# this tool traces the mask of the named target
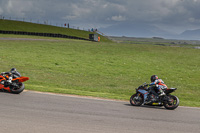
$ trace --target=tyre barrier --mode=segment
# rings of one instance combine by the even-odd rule
[[[9,34],[24,35],[28,35],[39,36],[50,37],[65,38],[73,39],[84,40],[91,41],[89,39],[83,38],[72,36],[70,36],[62,34],[47,33],[30,32],[18,31],[8,31],[0,30],[0,34]]]

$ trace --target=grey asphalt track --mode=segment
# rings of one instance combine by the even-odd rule
[[[195,108],[179,107],[175,110],[167,110],[163,107],[149,107],[145,106],[139,107],[130,106],[129,102],[123,101],[118,101],[94,99],[81,97],[76,97],[64,95],[57,95],[45,93],[39,93],[31,91],[25,91],[18,95],[0,92],[0,133],[200,133],[200,108]]]

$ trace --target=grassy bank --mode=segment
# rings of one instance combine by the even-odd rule
[[[165,81],[166,84],[170,87],[177,87],[178,89],[174,94],[180,98],[180,105],[185,106],[195,106],[200,107],[200,90],[199,86],[200,72],[200,51],[196,49],[177,47],[157,46],[153,45],[139,44],[104,43],[102,42],[98,43],[85,41],[61,39],[53,40],[0,40],[0,49],[1,57],[0,55],[1,71],[8,71],[11,67],[15,67],[20,71],[22,75],[30,77],[30,80],[25,83],[26,89],[31,90],[62,93],[100,97],[115,99],[129,100],[130,96],[136,91],[134,89],[144,82],[150,83],[150,77],[152,74],[156,74]]]
[[[89,39],[89,34],[93,34],[93,32],[92,32],[81,30],[69,28],[60,27],[48,25],[32,23],[28,22],[17,21],[7,20],[0,19],[0,30],[9,31],[19,31],[30,32],[47,33],[51,33],[67,35],[72,36],[88,39]],[[110,42],[110,40],[103,36],[99,35],[101,37],[101,41],[106,42]]]

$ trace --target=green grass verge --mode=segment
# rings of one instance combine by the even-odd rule
[[[144,82],[149,83],[151,75],[156,74],[165,81],[168,87],[177,87],[178,89],[174,94],[180,98],[180,105],[185,106],[191,106],[200,107],[200,90],[199,86],[200,76],[200,51],[196,49],[177,47],[161,46],[141,44],[125,44],[117,43],[93,42],[65,39],[52,40],[50,39],[45,41],[39,40],[0,40],[0,49],[1,57],[0,55],[1,71],[6,71],[15,66],[22,75],[30,77],[29,81],[25,82],[26,89],[48,92],[62,93],[89,96],[100,97],[114,99],[129,100],[130,96],[135,93],[134,89]],[[0,35],[0,37],[7,37],[4,35]]]

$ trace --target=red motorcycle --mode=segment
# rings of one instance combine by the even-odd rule
[[[24,82],[30,79],[28,78],[30,77],[25,77],[21,76],[21,74],[14,68],[13,68],[9,71],[11,72],[2,72],[0,75],[0,91],[3,91],[12,93],[17,94],[21,93],[24,89],[25,87],[23,83],[21,82]]]

